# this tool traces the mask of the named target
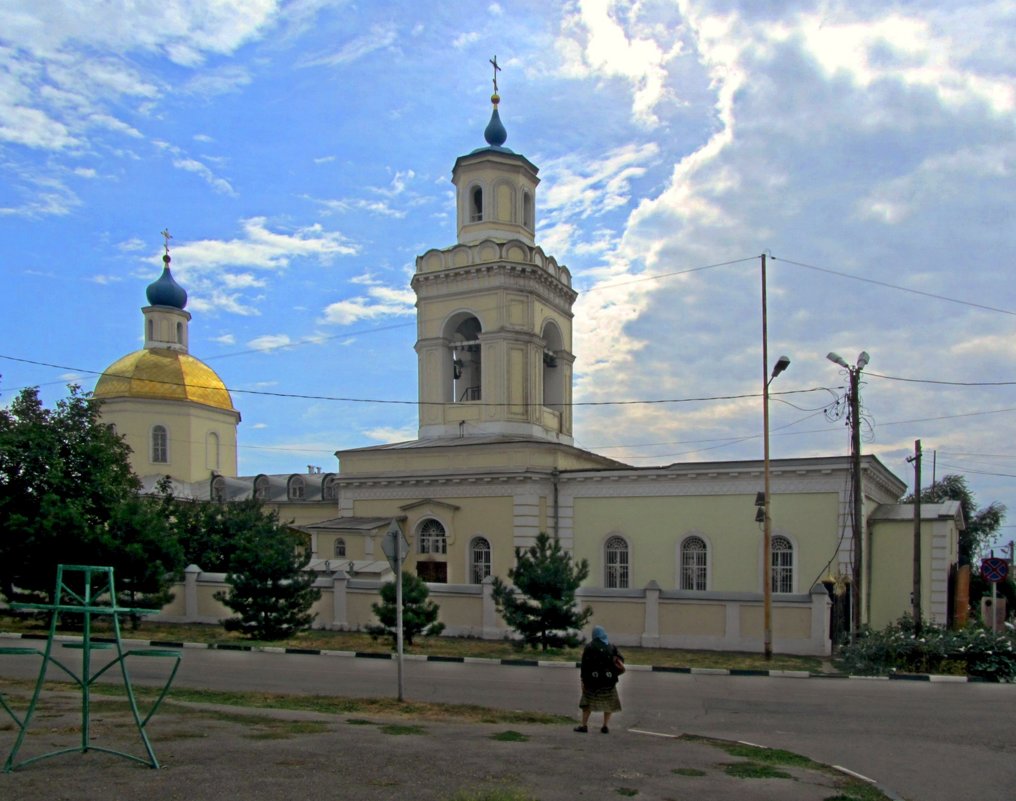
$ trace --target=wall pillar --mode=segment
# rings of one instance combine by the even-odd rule
[[[655,580],[651,580],[647,585],[644,592],[644,630],[641,640],[641,647],[659,647],[660,640],[659,631],[659,604],[661,589],[659,585]]]
[[[827,592],[822,584],[815,584],[811,590],[811,641],[819,653],[828,656],[832,651],[830,623],[830,611],[832,603]]]
[[[184,569],[184,597],[185,603],[184,614],[186,622],[197,622],[199,613],[198,604],[198,590],[197,592],[198,579],[202,571],[197,565],[191,564]]]
[[[338,570],[332,576],[332,590],[333,598],[332,621],[329,628],[333,630],[346,630],[348,626],[347,588],[349,577],[345,570]]]

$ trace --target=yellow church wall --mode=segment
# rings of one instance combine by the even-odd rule
[[[102,421],[115,425],[117,433],[123,435],[132,451],[131,463],[135,473],[140,476],[168,474],[181,481],[193,482],[211,478],[211,470],[216,468],[221,475],[233,476],[237,475],[236,440],[236,416],[194,404],[135,399],[112,399],[102,402]],[[168,463],[151,461],[151,429],[159,423],[167,428],[169,441]],[[208,433],[217,433],[219,440],[219,457],[217,466],[209,463],[206,447]]]
[[[660,631],[679,633],[686,636],[707,637],[721,637],[725,632],[725,622],[726,608],[724,604],[700,603],[689,604],[685,603],[662,602],[659,609]]]
[[[468,550],[473,537],[482,536],[491,544],[492,574],[506,578],[508,570],[514,566],[513,531],[513,500],[508,496],[474,497],[442,497],[434,505],[423,505],[404,511],[399,507],[422,500],[419,496],[397,499],[375,500],[359,500],[355,502],[353,515],[368,517],[390,517],[406,515],[404,530],[410,545],[410,554],[406,561],[407,569],[415,571],[417,560],[431,557],[447,563],[447,584],[467,584]],[[447,553],[442,557],[417,554],[416,531],[421,521],[432,516],[444,525],[448,536]],[[375,543],[375,558],[383,558],[380,552],[380,543]]]
[[[762,531],[755,521],[754,493],[722,496],[576,497],[574,509],[575,557],[590,561],[592,584],[602,584],[604,573],[603,545],[609,536],[620,533],[629,543],[630,587],[642,587],[654,579],[665,589],[679,588],[679,543],[688,535],[700,536],[706,541],[709,553],[709,573],[707,589],[720,592],[747,591],[761,592]],[[771,504],[772,532],[790,537],[795,549],[795,592],[806,593],[828,560],[834,555],[838,540],[837,518],[840,498],[834,493],[799,493],[774,496]]]
[[[623,635],[640,637],[644,629],[645,611],[644,604],[641,599],[627,599],[615,598],[605,603],[598,599],[591,604],[581,603],[581,609],[590,606],[594,609],[593,624],[603,626],[611,637],[617,640],[628,639]]]

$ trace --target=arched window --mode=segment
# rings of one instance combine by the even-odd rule
[[[528,229],[533,229],[534,227],[533,203],[532,196],[529,192],[523,192],[523,226]]]
[[[338,488],[338,482],[334,476],[329,476],[324,482],[322,494],[324,500],[337,500],[339,495]]]
[[[218,476],[212,480],[211,489],[211,494],[213,502],[222,503],[226,501],[226,483],[224,477]]]
[[[629,588],[629,554],[628,545],[624,538],[617,536],[612,536],[605,542],[605,588]]]
[[[553,321],[548,321],[543,327],[542,335],[543,341],[543,405],[558,412],[563,412],[565,397],[565,379],[564,370],[558,365],[558,353],[564,349],[564,342],[559,328]]]
[[[289,482],[288,494],[289,500],[302,500],[305,496],[305,484],[302,478],[298,476],[292,476]]]
[[[266,475],[256,477],[254,485],[254,497],[259,500],[264,501],[268,499],[269,495],[270,482]]]
[[[420,554],[447,554],[447,541],[445,528],[440,522],[434,519],[428,519],[421,524],[418,537]]]
[[[681,561],[680,590],[703,591],[707,589],[707,577],[708,555],[706,543],[702,538],[695,536],[689,536],[681,543]]]
[[[151,436],[151,451],[153,463],[168,463],[168,432],[165,426],[161,425],[156,425],[152,427]]]
[[[470,211],[469,218],[470,222],[477,222],[483,220],[483,191],[478,185],[471,190],[470,197]]]
[[[346,558],[346,544],[344,538],[336,538],[334,545],[334,557],[339,558]]]
[[[213,432],[209,432],[206,437],[206,467],[211,470],[218,470],[220,454],[218,433]]]
[[[183,344],[183,326],[182,322],[176,322],[176,342],[179,344]]]
[[[779,593],[793,593],[793,565],[794,559],[793,546],[790,540],[784,536],[777,535],[771,539],[771,566],[772,592]]]
[[[479,584],[491,574],[491,548],[488,540],[482,537],[477,537],[472,540],[470,547],[470,583]]]
[[[147,326],[148,340],[150,341],[154,340],[155,336],[155,331],[154,322],[151,318],[147,322]]]

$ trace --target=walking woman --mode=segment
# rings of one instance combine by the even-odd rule
[[[582,694],[579,706],[582,711],[582,722],[574,730],[581,733],[588,732],[588,723],[592,712],[598,711],[603,713],[602,733],[607,734],[610,716],[621,709],[617,688],[619,674],[624,671],[623,657],[615,646],[610,644],[606,631],[600,626],[595,626],[592,633],[592,639],[583,652],[581,663],[581,672]]]

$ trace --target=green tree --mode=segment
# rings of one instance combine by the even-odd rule
[[[541,647],[544,651],[551,647],[574,647],[584,641],[577,633],[593,614],[591,608],[579,612],[576,606],[575,592],[589,575],[588,560],[573,562],[570,554],[563,550],[558,539],[541,532],[538,536],[535,544],[527,549],[516,548],[516,566],[507,573],[515,587],[508,585],[498,577],[493,581],[493,597],[499,612],[511,628],[522,636],[525,642],[533,648]]]
[[[159,519],[157,505],[139,500],[140,481],[131,471],[128,445],[100,420],[98,404],[72,385],[68,397],[59,401],[54,409],[44,409],[36,388],[23,389],[6,409],[0,409],[0,592],[10,600],[35,600],[52,596],[56,564],[112,565],[117,583],[131,598],[164,597],[173,575],[182,567],[168,532]]]
[[[939,503],[950,500],[960,501],[965,527],[959,534],[959,564],[972,564],[984,546],[991,542],[1005,519],[1006,505],[995,502],[981,509],[977,508],[975,496],[968,488],[965,477],[958,475],[947,475],[920,491],[922,503]],[[905,499],[905,503],[913,503],[916,497],[912,494]]]
[[[418,576],[407,571],[402,571],[403,637],[406,645],[411,646],[415,635],[436,636],[444,630],[444,624],[437,621],[439,606],[429,598],[429,590],[425,582]],[[367,625],[367,630],[375,640],[382,636],[391,636],[394,649],[397,644],[397,611],[396,584],[394,580],[385,584],[380,588],[381,604],[373,603],[372,608],[381,625]]]
[[[222,621],[227,630],[240,631],[252,638],[264,640],[286,639],[311,624],[315,616],[309,609],[320,597],[320,590],[313,587],[315,576],[304,569],[312,556],[306,542],[298,533],[279,523],[277,512],[263,510],[259,517],[252,520],[250,528],[241,534],[235,544],[226,578],[230,591],[216,593],[214,597],[239,616]]]

